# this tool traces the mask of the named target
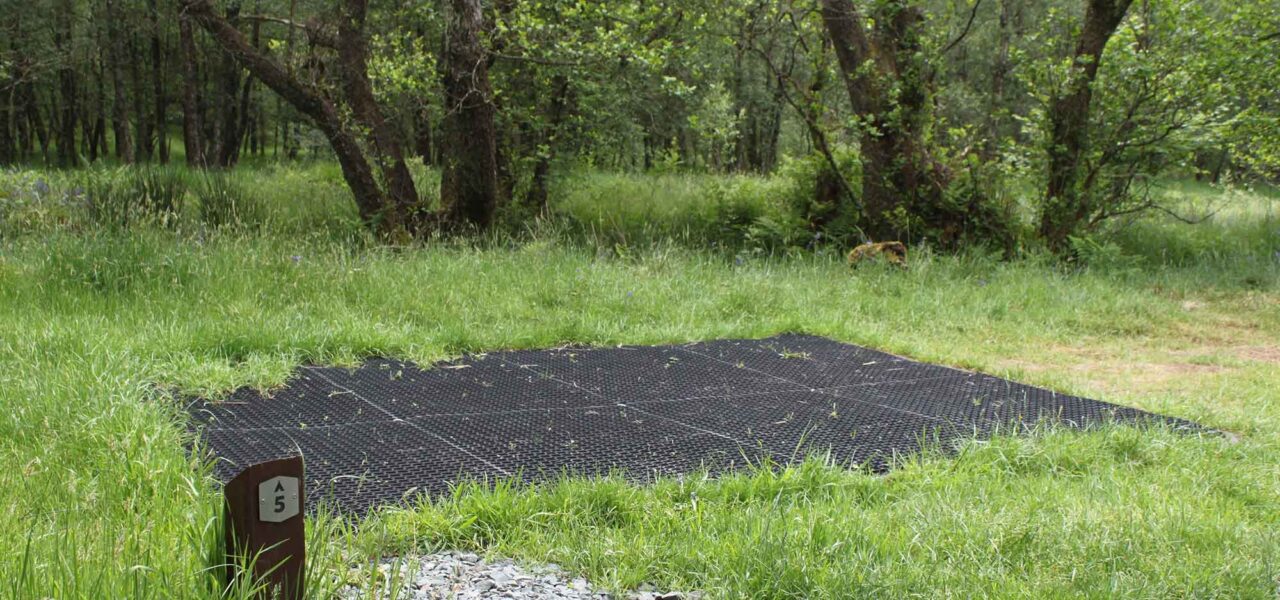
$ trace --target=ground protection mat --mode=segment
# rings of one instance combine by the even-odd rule
[[[446,490],[462,478],[518,478],[531,481],[566,472],[590,476],[616,471],[641,480],[707,469],[716,472],[770,459],[783,464],[818,451],[841,463],[885,471],[897,457],[917,452],[927,443],[946,448],[963,437],[981,437],[1047,422],[1082,428],[1108,422],[1163,422],[1174,427],[1196,429],[1192,423],[979,374],[915,361],[819,337],[789,334],[761,340],[722,340],[670,346],[585,348],[493,352],[422,368],[401,360],[370,359],[357,369],[304,365],[284,387],[265,395],[246,387],[215,403],[196,398],[185,405],[204,451],[214,454],[216,474],[225,481],[250,464],[301,453],[305,460],[308,506],[323,502],[351,514]]]

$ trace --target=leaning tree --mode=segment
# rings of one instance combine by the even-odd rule
[[[449,19],[441,70],[447,101],[444,127],[449,145],[445,150],[441,187],[442,211],[434,214],[424,210],[404,157],[401,133],[387,118],[375,95],[368,73],[369,43],[366,28],[368,0],[337,0],[337,24],[258,15],[240,17],[302,29],[313,46],[330,51],[335,75],[306,78],[249,41],[230,19],[218,14],[210,0],[181,0],[182,16],[198,23],[222,50],[306,117],[323,133],[337,159],[363,220],[384,238],[397,241],[436,226],[485,228],[492,224],[498,198],[493,100],[486,69],[488,58],[481,39],[483,19],[479,0],[448,0]]]

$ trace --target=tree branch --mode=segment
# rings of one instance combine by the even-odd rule
[[[596,66],[615,59],[625,61],[631,57],[630,52],[623,52],[615,56],[601,56],[585,60],[572,60],[506,53],[497,48],[492,48],[487,52],[488,56],[494,59],[517,62],[523,62],[545,66],[577,68]],[[679,25],[683,19],[683,11],[677,11],[670,20],[658,24],[653,30],[649,32],[641,42],[642,46],[647,47],[668,35],[671,29]],[[636,24],[610,16],[610,20],[634,26]]]
[[[494,52],[489,52],[490,56],[501,60],[523,62],[547,66],[574,67],[583,67],[596,65],[605,62],[610,59],[600,58],[588,61],[576,61],[530,56],[516,55]]]
[[[304,31],[309,41],[315,45],[333,49],[337,49],[338,43],[336,35],[322,26],[317,22],[298,22],[285,18],[268,15],[239,15],[240,19],[278,24]]]
[[[940,54],[945,55],[962,41],[969,33],[975,20],[978,11],[982,3],[982,0],[976,0],[971,11],[967,22],[964,28],[957,38],[956,38],[941,50]]]
[[[842,172],[826,137],[819,124],[813,118],[791,95],[787,90],[785,85],[778,86],[784,100],[799,114],[813,134],[820,153],[828,164],[838,184],[846,195],[851,201],[856,201],[857,196],[849,182],[845,178]],[[751,50],[762,58],[764,62],[780,83],[784,82],[796,88],[799,93],[804,94],[803,90],[797,82],[787,74],[781,71],[767,54],[758,48],[751,46]]]
[[[1154,211],[1162,213],[1180,222],[1191,225],[1201,224],[1216,215],[1219,211],[1215,209],[1199,217],[1186,217],[1169,208],[1149,199],[1138,205],[1127,208],[1101,213],[1090,222],[1091,227],[1104,221],[1116,217],[1129,215],[1149,211]]]
[[[252,46],[242,33],[224,18],[216,14],[209,0],[179,0],[180,11],[188,15],[206,31],[218,45],[241,65],[300,112],[308,116],[327,138],[337,157],[346,180],[353,193],[362,217],[367,223],[377,223],[383,210],[382,193],[356,138],[343,122],[338,109],[320,88],[300,80],[261,50]]]

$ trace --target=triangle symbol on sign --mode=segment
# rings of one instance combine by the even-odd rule
[[[282,482],[278,482],[276,487],[275,492],[280,492],[284,491],[283,484]]]

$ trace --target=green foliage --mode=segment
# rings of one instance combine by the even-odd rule
[[[856,195],[861,189],[861,159],[854,148],[842,145],[832,151],[839,173],[834,175],[830,162],[822,155],[814,153],[798,159],[785,159],[776,177],[786,184],[785,198],[790,211],[803,221],[805,227],[823,243],[830,243],[847,247],[866,241],[857,226],[862,216],[859,212],[858,198],[849,196],[849,192]],[[837,177],[846,183],[841,184]]]
[[[1083,265],[1111,270],[1135,270],[1140,264],[1140,259],[1127,253],[1123,247],[1111,240],[1094,237],[1070,237],[1070,242],[1073,256],[1079,263]]]
[[[743,116],[736,113],[734,107],[734,100],[723,84],[716,82],[702,96],[701,101],[696,110],[688,118],[689,129],[700,139],[700,150],[698,158],[702,158],[701,168],[722,172],[729,169],[734,163],[734,153],[736,144],[739,140],[740,122]]]
[[[1017,175],[1006,161],[983,161],[977,154],[971,153],[956,160],[957,165],[951,169],[955,174],[943,196],[943,210],[963,216],[952,230],[935,231],[931,237],[944,248],[971,247],[984,247],[997,249],[1008,255],[1032,236],[1026,226],[1025,212],[1017,197]]]
[[[729,255],[844,252],[862,241],[855,204],[831,205],[819,201],[815,182],[827,166],[824,158],[813,156],[800,160],[786,159],[776,175],[766,177],[750,175],[715,176],[692,173],[674,173],[660,176],[596,172],[580,169],[552,180],[551,211],[534,222],[518,205],[507,208],[502,219],[505,233],[561,238],[614,252],[675,245],[719,251]],[[157,178],[153,173],[134,175],[127,169],[98,169],[81,172],[47,173],[7,170],[0,181],[0,236],[92,232],[101,227],[166,228],[184,237],[201,237],[208,228],[247,232],[262,229],[281,234],[363,244],[370,241],[356,215],[336,164],[316,163],[305,166],[246,167],[230,172],[185,171],[182,167],[170,167],[167,190],[185,186],[183,195],[171,195],[183,211],[154,215],[136,195]],[[1178,184],[1153,190],[1162,203],[1187,216],[1215,214],[1208,222],[1198,225],[1177,224],[1187,231],[1174,233],[1167,227],[1151,228],[1150,221],[1129,219],[1087,237],[1104,244],[1118,236],[1131,240],[1125,247],[1144,246],[1139,255],[1195,262],[1205,252],[1220,256],[1270,256],[1263,250],[1275,237],[1268,220],[1236,223],[1232,216],[1265,200],[1267,187],[1254,192],[1238,187],[1225,192],[1213,187]],[[1013,222],[1009,230],[992,227],[981,237],[1009,241],[989,247],[1004,254],[1025,246],[1032,235],[1026,230],[1037,190],[1024,189],[1020,172],[1007,162],[981,163],[970,155],[971,167],[960,170],[948,198],[955,194],[957,207],[978,197],[988,202],[989,212],[971,212],[974,228]],[[86,190],[128,190],[112,196],[125,217],[110,221],[91,207]],[[438,171],[416,164],[413,174],[428,201],[438,185]],[[841,148],[838,153],[851,184],[858,187],[857,153]],[[1238,237],[1223,237],[1221,223],[1230,223]]]
[[[797,197],[805,191],[796,188],[794,179],[782,177],[767,178],[745,177],[718,178],[707,186],[706,195],[710,206],[708,217],[710,224],[716,227],[715,234],[721,245],[740,252],[763,253],[801,249],[812,240],[812,233],[807,229],[808,222],[797,209]]]
[[[1218,264],[1235,274],[1226,276],[1242,281],[1249,279],[1265,281],[1266,277],[1260,274],[1280,262],[1280,199],[1268,188],[1250,189],[1230,187],[1224,190],[1192,182],[1162,184],[1159,190],[1165,204],[1180,213],[1204,219],[1197,223],[1185,223],[1171,218],[1135,219],[1105,232],[1105,239],[1111,239],[1128,253],[1140,258],[1144,267],[1151,268],[1162,265]]]
[[[1233,9],[1216,3],[1180,0],[1134,3],[1121,27],[1107,45],[1093,89],[1091,117],[1079,175],[1073,186],[1075,204],[1062,210],[1083,215],[1076,235],[1086,238],[1108,220],[1144,210],[1167,209],[1156,188],[1158,180],[1172,176],[1268,176],[1265,130],[1274,127],[1277,114],[1258,111],[1257,78],[1280,69],[1279,54],[1256,43],[1264,31],[1275,31],[1277,14],[1249,1]],[[1053,25],[1033,35],[1026,67],[1019,73],[1023,84],[1044,104],[1027,123],[1047,149],[1047,102],[1063,90],[1072,70],[1062,50],[1061,36]],[[1044,181],[1043,153],[1015,149],[1037,182]],[[1080,15],[1051,10],[1049,19],[1072,24]]]

